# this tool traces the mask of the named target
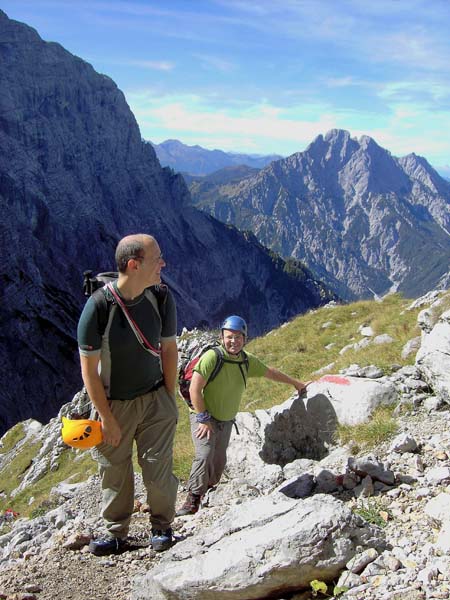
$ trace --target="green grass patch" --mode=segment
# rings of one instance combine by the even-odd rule
[[[36,443],[25,444],[17,453],[11,462],[4,468],[0,474],[0,492],[4,493],[8,497],[13,490],[20,484],[25,473],[32,464],[32,460],[37,454],[42,444],[41,442],[34,442]],[[8,506],[3,506],[5,499],[0,499],[0,509],[6,508]],[[10,508],[14,508],[12,505]]]
[[[384,528],[389,520],[392,519],[392,512],[386,507],[384,502],[381,497],[379,498],[371,498],[366,500],[361,504],[352,509],[354,513],[360,516],[370,523],[378,526]]]
[[[0,499],[0,512],[10,507],[22,516],[28,517],[48,501],[51,495],[51,489],[59,483],[68,479],[73,483],[84,481],[97,471],[97,464],[91,457],[89,452],[66,450],[61,454],[58,464],[58,469],[53,471],[47,471],[45,475],[32,485],[27,487],[12,498],[10,496],[10,492],[18,487],[27,466],[31,465],[31,458],[37,455],[41,445],[40,442],[31,445],[15,459],[11,465],[0,474],[0,486],[4,486],[4,482],[8,480],[7,484],[2,488],[8,497]]]
[[[25,436],[25,429],[23,423],[19,423],[14,426],[3,436],[2,440],[2,444],[0,447],[0,454],[5,454],[17,445]]]
[[[333,362],[329,372],[334,373],[355,363],[364,366],[374,364],[382,368],[388,375],[393,364],[405,365],[414,363],[413,354],[404,361],[401,357],[401,352],[405,343],[420,334],[417,324],[418,309],[405,310],[412,302],[396,294],[386,297],[382,302],[364,301],[311,311],[296,318],[282,327],[264,336],[251,340],[247,346],[248,351],[253,353],[266,363],[304,381],[314,380],[320,378],[314,372]],[[292,387],[261,379],[250,379],[241,406],[241,410],[267,409],[285,400],[292,391]],[[358,351],[350,350],[342,355],[338,353],[343,347],[360,341],[362,337],[358,331],[359,326],[371,325],[375,335],[388,334],[394,339],[393,343],[378,345],[372,344]]]
[[[338,425],[336,433],[336,437],[338,442],[343,445],[352,445],[352,452],[356,452],[370,449],[390,439],[397,433],[398,427],[396,421],[392,416],[395,406],[381,406],[376,409],[368,422],[352,426],[348,425]]]
[[[177,395],[177,399],[179,410],[179,417],[174,448],[174,472],[181,481],[185,481],[188,479],[194,455],[193,442],[192,443],[188,408],[184,400],[180,399],[179,395]]]

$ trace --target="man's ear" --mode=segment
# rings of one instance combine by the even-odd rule
[[[135,271],[138,269],[139,261],[139,260],[132,258],[131,257],[128,261],[127,266],[130,270]]]

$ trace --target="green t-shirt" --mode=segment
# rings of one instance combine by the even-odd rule
[[[222,421],[228,421],[234,419],[239,409],[240,402],[245,389],[245,384],[239,366],[225,362],[216,378],[204,388],[203,392],[206,408],[211,415],[216,419]],[[216,364],[216,353],[211,349],[206,352],[201,358],[194,369],[197,372],[207,381]],[[248,358],[249,366],[248,373],[245,365],[240,365],[246,378],[264,376],[267,371],[267,366],[255,356],[246,352]],[[241,363],[242,359],[241,354],[235,356],[227,353],[222,347],[224,354],[224,358]]]

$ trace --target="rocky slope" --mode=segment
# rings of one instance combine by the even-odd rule
[[[376,294],[381,295],[396,288],[408,297],[416,297],[439,285],[448,285],[450,256],[450,185],[422,158],[413,154],[400,158],[394,157],[367,135],[354,140],[347,131],[332,130],[324,136],[320,135],[304,151],[272,163],[255,175],[237,183],[220,183],[203,187],[190,185],[194,202],[224,222],[233,223],[241,229],[252,230],[261,242],[285,256],[292,256],[302,260],[344,298],[366,298]]]
[[[137,504],[132,523],[130,547],[120,556],[98,558],[86,553],[86,543],[100,527],[98,481],[95,476],[85,484],[60,483],[52,495],[59,507],[30,521],[17,519],[9,533],[0,536],[0,595],[6,599],[52,600],[63,595],[74,600],[137,600],[160,598],[260,598],[310,600],[309,581],[299,590],[282,593],[297,561],[302,565],[298,575],[316,565],[316,579],[328,583],[331,597],[330,568],[352,548],[353,557],[340,567],[339,587],[347,589],[339,597],[349,600],[432,600],[450,598],[450,556],[448,506],[450,487],[450,413],[445,388],[435,395],[431,386],[448,373],[450,342],[450,315],[448,309],[435,324],[431,315],[441,299],[436,295],[420,300],[423,310],[418,317],[423,330],[424,351],[412,365],[382,377],[375,367],[361,369],[356,366],[339,375],[319,381],[305,404],[296,397],[269,411],[239,414],[238,423],[241,434],[232,437],[227,478],[209,494],[197,516],[177,518],[174,526],[180,540],[171,551],[156,556],[148,547],[148,527],[141,481],[137,476]],[[354,391],[361,385],[391,389],[399,428],[396,438],[378,446],[370,455],[352,455],[352,447],[329,446],[323,459],[305,457],[307,438],[295,434],[305,432],[304,415],[309,403],[325,405],[318,395],[328,394],[329,402],[338,401],[331,387],[342,385],[345,379]],[[263,462],[257,450],[258,445],[289,444],[290,434],[298,440],[298,456],[283,465]],[[44,428],[28,424],[29,438],[43,436],[50,441],[35,463],[48,464],[48,459],[62,449],[57,418]],[[423,366],[423,357],[432,352],[442,352],[441,364]],[[378,525],[374,527],[349,518],[356,511]],[[283,421],[290,424],[283,437],[269,435]],[[295,530],[296,547],[306,549],[294,558],[289,533]],[[355,406],[371,404],[373,394],[354,398]],[[201,568],[215,555],[222,558],[214,564],[214,573]],[[255,595],[253,576],[256,568],[259,590],[265,587],[267,593]],[[328,511],[347,521],[334,522],[329,530]],[[252,418],[260,422],[259,427],[246,427]],[[317,520],[312,531],[307,530],[312,518]],[[318,538],[306,553],[312,535]],[[317,559],[311,560],[311,552],[317,552]],[[351,546],[359,538],[360,548]],[[233,562],[233,573],[225,569]],[[326,415],[321,409],[315,417]]]
[[[122,94],[113,81],[55,43],[44,42],[34,29],[12,20],[0,10],[0,37],[2,41],[2,58],[0,65],[0,260],[1,328],[0,433],[27,417],[49,420],[80,386],[80,380],[75,337],[76,324],[83,304],[82,274],[87,268],[96,272],[114,269],[113,259],[116,242],[125,234],[141,231],[153,233],[159,241],[167,263],[166,280],[176,296],[180,328],[200,325],[217,326],[227,313],[238,312],[246,316],[254,333],[259,333],[308,308],[326,301],[328,294],[304,268],[299,276],[286,274],[283,261],[275,259],[251,236],[246,236],[188,205],[188,191],[182,178],[168,169],[162,169],[151,145],[143,142],[136,122]]]
[[[186,173],[190,175],[206,175],[227,167],[243,165],[259,169],[265,166],[271,162],[280,158],[280,155],[258,156],[225,152],[221,150],[208,150],[197,145],[193,146],[188,146],[177,140],[167,140],[159,144],[152,143],[158,158],[162,166],[169,166],[177,172]]]

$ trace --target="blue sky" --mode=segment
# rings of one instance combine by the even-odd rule
[[[347,129],[354,136],[369,135],[398,157],[413,152],[423,156],[443,174],[450,175],[450,0],[444,0],[154,0],[1,0],[0,5],[9,17],[32,25],[46,41],[56,41],[112,78],[122,90],[140,126],[142,137],[157,143],[169,138],[178,139],[187,144],[250,153],[287,155],[303,150],[316,136],[333,128]]]

